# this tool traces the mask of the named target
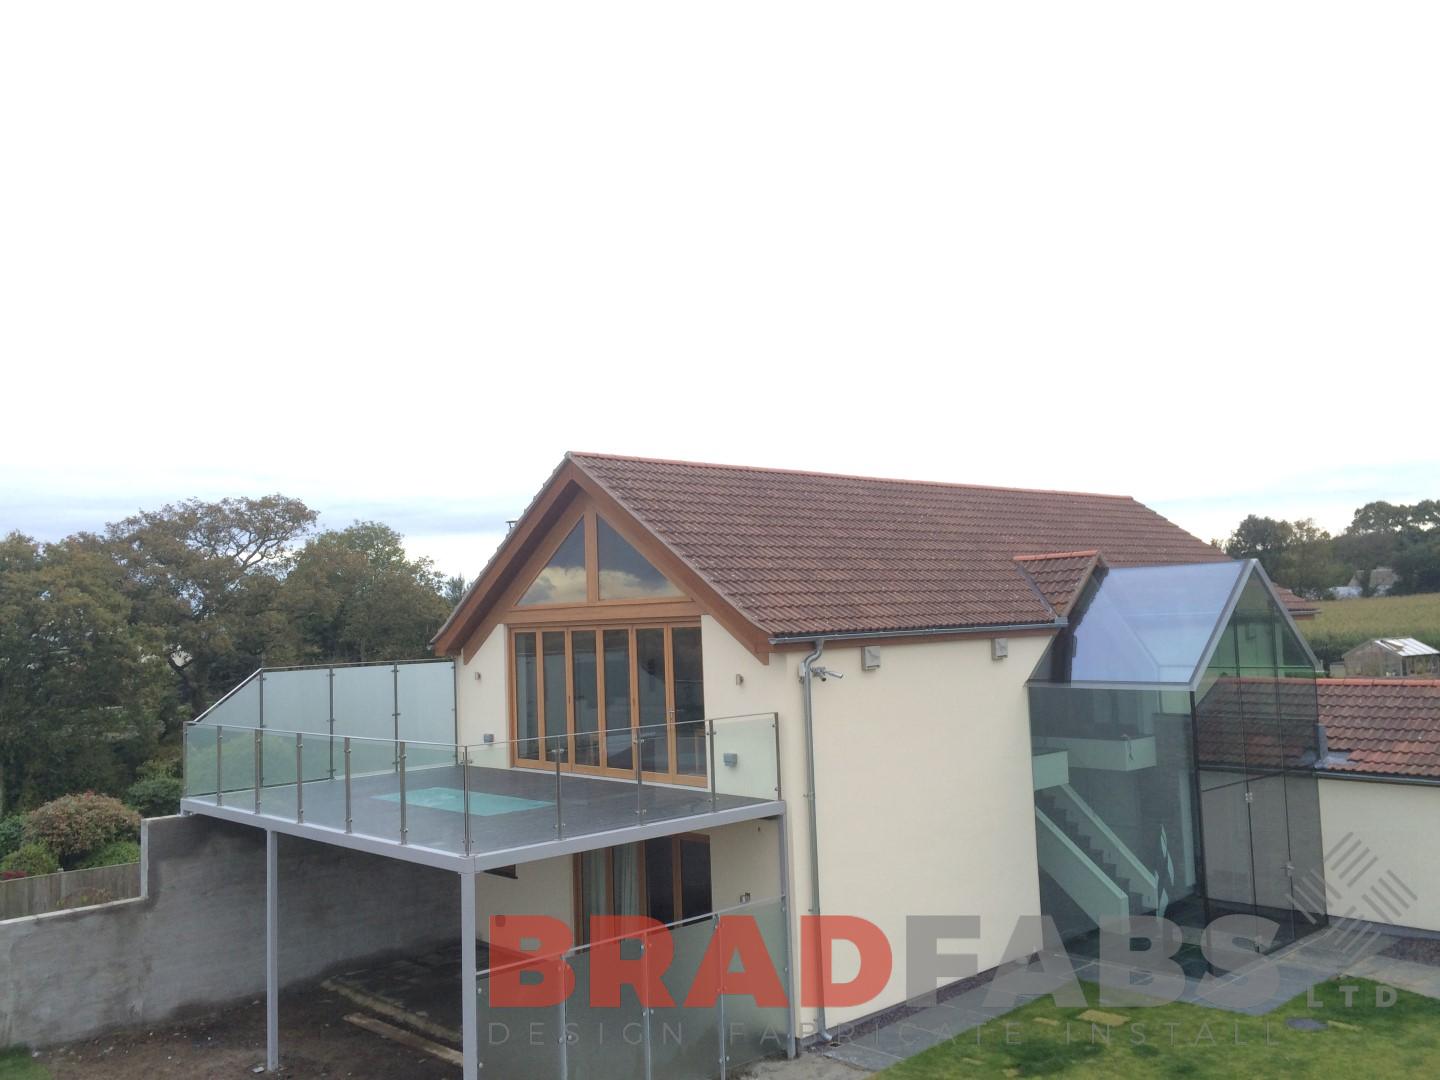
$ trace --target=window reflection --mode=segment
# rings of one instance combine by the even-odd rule
[[[584,603],[587,599],[587,590],[584,535],[584,520],[576,524],[550,560],[518,602],[521,606],[550,603]]]
[[[602,518],[596,518],[597,533],[600,599],[643,599],[681,595],[678,589],[626,540]]]

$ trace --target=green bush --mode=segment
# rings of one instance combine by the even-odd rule
[[[179,802],[183,792],[183,783],[179,778],[167,776],[153,776],[138,781],[128,789],[125,799],[126,804],[138,811],[142,818],[160,817],[179,813]]]
[[[109,844],[88,856],[79,863],[76,869],[89,869],[106,866],[138,862],[141,856],[140,844],[126,840],[120,840]]]
[[[0,819],[0,858],[7,856],[18,849],[23,842],[23,833],[25,818],[24,814],[13,814]]]
[[[0,861],[0,871],[14,871],[30,875],[40,875],[58,872],[61,868],[56,855],[41,843],[26,843]]]
[[[136,772],[137,779],[144,780],[159,778],[179,778],[181,774],[181,761],[178,748],[166,748],[139,766]]]
[[[113,797],[88,793],[63,796],[39,807],[30,813],[26,820],[24,836],[26,842],[43,844],[57,855],[65,865],[69,865],[117,840],[138,838],[140,819],[138,814]]]

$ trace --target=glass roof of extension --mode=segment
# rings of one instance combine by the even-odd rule
[[[1140,684],[1187,688],[1196,680],[1237,600],[1244,580],[1252,574],[1254,563],[1239,561],[1110,569],[1104,574],[1067,634],[1057,639],[1057,648],[1074,639],[1068,666],[1068,683]]]

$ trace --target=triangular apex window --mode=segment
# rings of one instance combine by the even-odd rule
[[[632,545],[609,525],[604,519],[596,517],[597,530],[599,594],[601,600],[668,598],[682,595],[680,591]]]
[[[520,606],[539,604],[584,603],[587,599],[587,578],[585,553],[584,522],[582,517],[573,528],[518,602]]]

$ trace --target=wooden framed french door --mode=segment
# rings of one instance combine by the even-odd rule
[[[638,623],[626,625],[595,625],[516,627],[509,634],[512,761],[516,766],[566,770],[600,775],[633,776],[638,768],[648,779],[703,785],[707,775],[700,626],[688,623]]]

